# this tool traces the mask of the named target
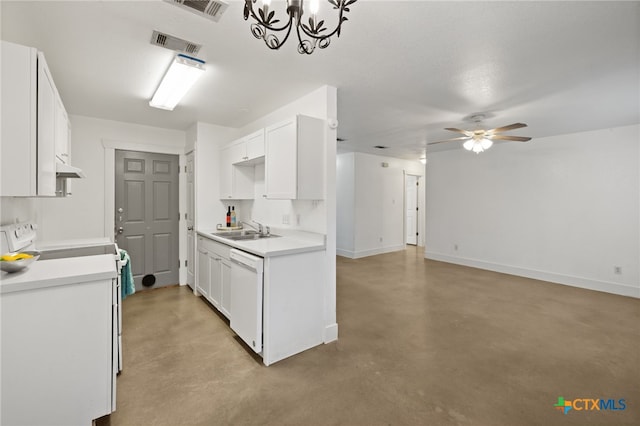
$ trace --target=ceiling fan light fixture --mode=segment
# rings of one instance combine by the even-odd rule
[[[481,144],[483,149],[486,150],[490,148],[493,144],[493,143],[490,139],[484,138],[480,141],[480,145]]]
[[[464,142],[463,146],[465,150],[471,151],[473,148],[475,144],[475,141],[472,139],[470,139],[465,142]]]
[[[482,147],[482,143],[478,142],[474,142],[474,144],[472,150],[474,152],[477,154],[484,151],[484,148]]]

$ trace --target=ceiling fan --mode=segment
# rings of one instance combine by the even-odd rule
[[[527,127],[527,124],[521,123],[516,123],[504,126],[486,130],[479,127],[485,116],[481,114],[471,116],[471,120],[475,122],[476,126],[476,130],[465,130],[454,128],[444,128],[446,130],[464,134],[465,136],[444,140],[427,143],[430,145],[465,140],[463,147],[468,150],[478,153],[482,152],[490,148],[493,144],[493,140],[498,140],[524,142],[531,140],[530,137],[503,135],[501,133],[520,128]]]

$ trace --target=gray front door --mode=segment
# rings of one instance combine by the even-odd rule
[[[135,283],[136,291],[179,283],[178,224],[179,220],[178,201],[178,155],[172,155],[116,150],[115,161],[115,205],[116,241],[119,247],[127,251],[131,258],[131,265]]]

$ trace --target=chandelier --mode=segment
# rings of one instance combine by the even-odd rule
[[[303,54],[312,54],[316,47],[323,49],[330,45],[330,39],[333,35],[340,36],[342,22],[349,20],[344,14],[350,11],[349,6],[358,0],[327,0],[338,13],[338,22],[336,28],[329,32],[323,19],[318,20],[319,0],[307,0],[309,7],[309,16],[306,20],[305,0],[287,0],[287,9],[288,19],[283,23],[275,17],[275,12],[270,9],[271,0],[261,0],[263,7],[257,7],[257,14],[253,4],[258,0],[245,0],[244,15],[245,21],[251,16],[256,22],[251,24],[251,32],[257,38],[263,40],[270,49],[277,50],[286,42],[294,27],[298,40],[298,53]],[[285,32],[281,41],[273,32]]]

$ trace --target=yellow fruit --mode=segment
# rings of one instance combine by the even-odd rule
[[[28,259],[33,257],[33,255],[26,253],[17,253],[17,254],[10,255],[12,254],[6,254],[1,256],[0,260],[5,261],[15,261],[24,259]]]

